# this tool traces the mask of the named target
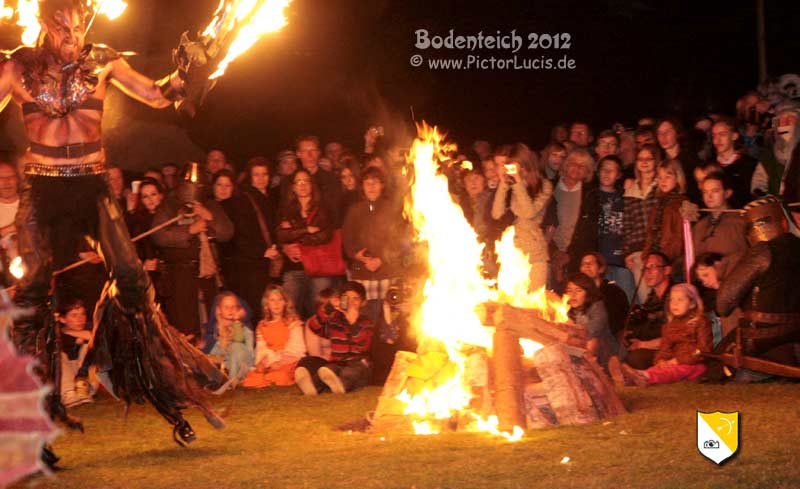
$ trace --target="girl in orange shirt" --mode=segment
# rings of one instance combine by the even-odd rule
[[[271,385],[287,386],[294,384],[294,373],[297,363],[306,353],[303,335],[303,324],[298,317],[290,300],[284,291],[280,286],[272,285],[267,287],[262,299],[262,305],[264,312],[264,318],[258,325],[256,329],[256,357],[254,370],[249,373],[242,385],[246,387],[262,388]]]

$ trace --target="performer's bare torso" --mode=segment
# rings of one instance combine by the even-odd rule
[[[79,143],[85,143],[100,140],[102,136],[101,124],[102,120],[102,112],[97,110],[76,109],[59,118],[52,118],[41,112],[35,112],[24,116],[23,120],[27,137],[30,142],[37,143],[48,146],[63,146]],[[24,163],[33,162],[48,164],[76,163],[104,161],[104,155],[102,150],[77,158],[53,158],[32,153],[28,150],[24,157]],[[22,67],[12,61],[9,68],[17,72],[12,78],[12,100],[19,105],[28,102],[35,102],[34,98],[22,85]],[[111,70],[109,65],[101,74],[101,79],[96,90],[90,97],[100,100],[104,99],[106,94],[109,74]],[[59,67],[55,67],[56,75]],[[3,78],[6,74],[4,69]]]
[[[47,79],[50,99],[62,99],[49,103],[57,109],[42,108],[42,100],[48,98],[31,92],[30,82],[25,84],[25,77],[31,78],[31,69],[13,57],[2,62],[0,66],[0,111],[10,100],[19,105],[39,103],[40,110],[26,113],[23,118],[27,137],[31,143],[51,147],[61,147],[83,143],[93,143],[101,140],[102,104],[111,82],[129,96],[155,108],[167,107],[172,104],[164,96],[153,80],[137,72],[122,57],[102,55],[91,71],[91,82],[87,84],[81,75],[73,76],[61,67],[78,61],[84,48],[84,20],[74,11],[58,11],[46,25],[46,36],[42,45],[35,52],[38,67],[46,66],[44,72],[40,69],[35,74],[36,82],[34,86],[42,87]],[[76,157],[53,157],[26,151],[23,163],[53,164],[101,162],[105,160],[104,150],[99,150]],[[64,85],[69,83],[83,84],[77,96]],[[96,105],[90,108],[84,106],[87,101]],[[104,47],[99,49],[113,51]]]

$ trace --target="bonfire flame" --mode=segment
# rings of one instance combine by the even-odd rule
[[[279,30],[287,24],[287,20],[283,12],[292,0],[221,0],[212,20],[202,34],[211,57],[216,56],[215,50],[230,43],[224,58],[219,64],[217,70],[208,78],[213,80],[223,75],[229,63],[250,48],[265,34]]]
[[[0,3],[0,20],[13,18],[16,13],[17,20],[16,24],[23,28],[21,39],[22,44],[28,46],[35,46],[40,34],[41,29],[38,17],[39,12],[38,5],[38,0],[18,0],[16,9],[5,5],[5,0]],[[114,20],[122,14],[127,7],[127,3],[121,0],[87,0],[86,5],[96,14],[105,16],[110,20]]]
[[[429,275],[424,288],[424,298],[416,325],[421,339],[417,358],[406,372],[407,378],[404,389],[396,398],[405,404],[404,414],[411,417],[415,434],[436,435],[440,429],[433,420],[444,420],[467,411],[474,396],[465,376],[470,351],[476,346],[491,352],[493,328],[484,327],[476,312],[476,306],[491,301],[503,302],[514,306],[538,310],[544,320],[558,322],[567,322],[567,301],[543,289],[530,291],[530,266],[528,257],[514,245],[514,228],[510,228],[496,244],[500,270],[496,289],[483,278],[481,258],[483,247],[459,206],[454,203],[448,191],[448,181],[441,171],[452,163],[448,156],[455,148],[443,142],[444,136],[438,130],[423,123],[409,154],[410,175],[413,180],[410,198],[406,203],[405,212],[413,224],[418,239],[428,244]],[[514,442],[521,439],[525,431],[516,425],[511,433],[499,431],[497,416],[482,417],[470,412],[475,421],[468,428],[488,432]],[[532,356],[542,345],[529,340],[520,340],[526,356]],[[461,165],[469,169],[472,163],[466,162]]]

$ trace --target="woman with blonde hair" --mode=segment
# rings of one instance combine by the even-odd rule
[[[645,242],[643,250],[645,255],[654,252],[660,252],[667,256],[674,270],[681,269],[676,262],[683,254],[684,245],[683,232],[683,222],[680,210],[683,203],[688,200],[685,194],[687,186],[681,162],[675,159],[670,159],[659,163],[657,171],[657,185],[656,204],[652,208],[648,216]]]
[[[579,266],[579,260],[584,253],[598,249],[599,199],[596,186],[592,182],[594,175],[594,161],[588,150],[579,147],[569,153],[563,165],[560,177],[554,186],[553,197],[547,215],[550,222],[547,223],[548,235],[552,236],[551,259],[552,280],[551,287],[561,289],[568,271],[576,271]]]
[[[282,288],[276,285],[269,285],[265,291],[261,303],[264,311],[262,320],[256,329],[255,369],[248,374],[242,385],[246,387],[263,388],[271,385],[286,386],[294,384],[294,373],[298,361],[307,354],[303,336],[303,324],[295,311],[291,300]]]

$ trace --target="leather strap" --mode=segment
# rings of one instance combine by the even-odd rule
[[[97,152],[102,149],[102,141],[98,140],[86,143],[78,143],[55,147],[48,146],[33,142],[30,143],[30,150],[32,153],[51,158],[63,158],[67,159],[80,158]]]
[[[269,234],[268,229],[265,218],[263,215],[254,198],[249,192],[245,191],[244,190],[243,194],[247,197],[251,204],[256,214],[260,229],[263,237],[265,241],[268,248],[272,246],[272,241]]]

